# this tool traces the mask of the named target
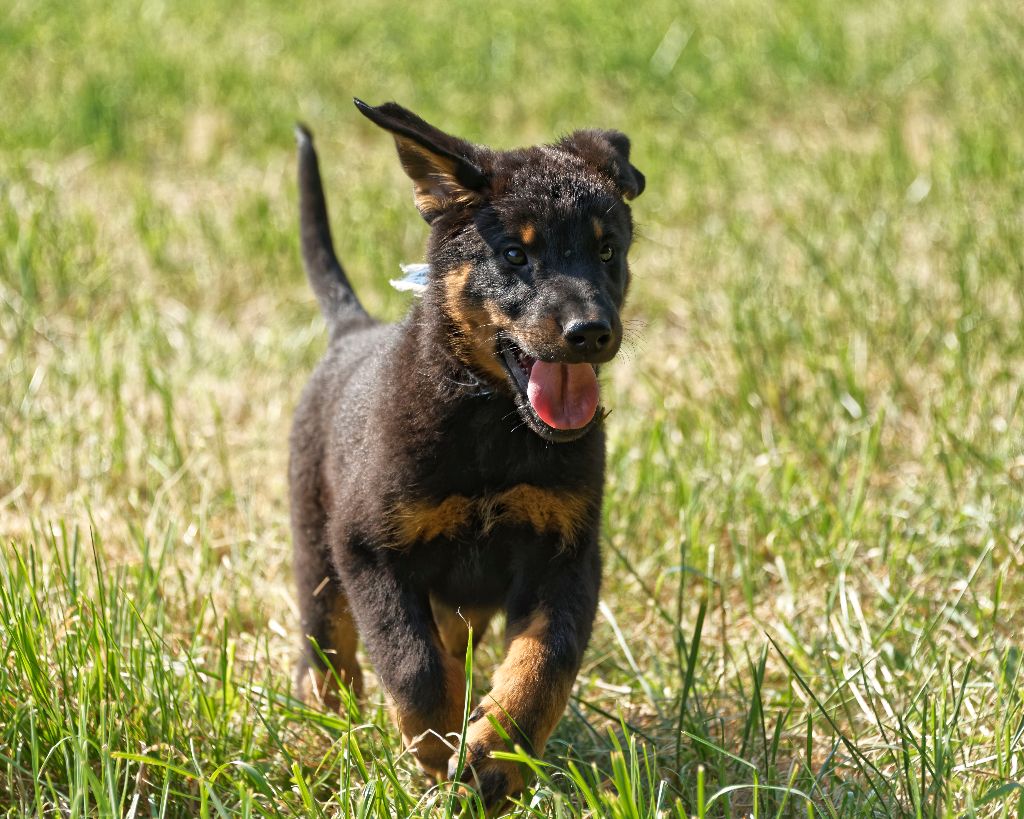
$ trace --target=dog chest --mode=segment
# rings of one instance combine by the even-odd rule
[[[588,492],[576,489],[546,488],[524,482],[501,490],[476,494],[450,494],[440,499],[404,498],[396,501],[389,516],[392,542],[396,547],[403,548],[440,539],[448,541],[477,541],[507,529],[523,530],[556,543],[559,548],[569,548],[585,530],[593,515],[596,499]]]

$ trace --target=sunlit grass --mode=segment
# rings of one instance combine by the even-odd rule
[[[289,414],[324,345],[323,328],[298,262],[291,126],[309,121],[321,148],[337,243],[363,299],[377,315],[400,316],[408,298],[386,287],[401,262],[420,260],[425,233],[389,141],[354,112],[349,98],[397,99],[446,129],[503,147],[545,140],[578,126],[616,126],[629,134],[649,187],[633,208],[642,233],[634,249],[627,344],[604,385],[610,420],[602,611],[572,701],[550,744],[518,809],[531,816],[1016,816],[1024,806],[1021,645],[1024,545],[1024,127],[1024,13],[1009,0],[974,3],[669,3],[396,4],[376,1],[316,10],[268,4],[6,2],[0,15],[4,120],[0,141],[0,802],[10,816],[390,816],[478,813],[472,795],[428,785],[405,755],[378,687],[341,716],[305,707],[288,695],[298,618],[291,588],[285,476]],[[479,691],[502,652],[493,638],[471,662]]]

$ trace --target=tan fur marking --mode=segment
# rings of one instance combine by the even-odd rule
[[[536,237],[536,229],[534,225],[527,223],[522,229],[520,236],[521,240],[524,245],[529,245],[533,243]]]
[[[395,140],[399,147],[399,154],[404,167],[412,175],[417,167],[412,157],[419,159],[425,167],[435,171],[424,178],[414,178],[414,197],[417,208],[424,214],[439,213],[452,204],[469,205],[477,203],[481,197],[476,192],[466,189],[457,181],[454,161],[432,153],[413,141],[395,134]]]
[[[445,689],[445,703],[441,713],[428,714],[393,708],[393,714],[403,737],[405,746],[411,750],[419,765],[425,772],[439,781],[446,778],[448,760],[458,746],[458,734],[461,728],[464,710],[465,674],[461,663],[450,656],[442,653],[444,661]]]
[[[337,670],[340,677],[351,686],[357,697],[362,693],[362,675],[356,654],[358,646],[358,634],[356,624],[346,599],[343,594],[337,594],[332,607],[332,620],[330,630],[330,641],[334,654],[325,654]]]
[[[529,484],[519,484],[499,493],[473,498],[453,494],[435,505],[425,501],[400,502],[393,510],[393,527],[399,547],[444,536],[450,539],[463,532],[474,522],[484,535],[501,525],[529,525],[539,534],[549,533],[557,534],[563,548],[571,545],[583,530],[592,500],[584,493],[540,488]]]
[[[417,186],[414,191],[414,202],[417,209],[424,215],[443,212],[444,207],[444,200],[432,194],[429,190],[421,188]]]
[[[546,316],[528,325],[516,325],[517,339],[527,346],[542,347],[546,345],[550,339],[560,337],[563,330],[557,319],[553,316]]]
[[[394,509],[394,523],[398,539],[404,544],[419,541],[428,541],[443,535],[449,538],[454,537],[468,523],[473,510],[473,500],[461,495],[452,495],[438,504],[423,502],[401,503]]]
[[[484,300],[483,308],[469,311],[470,319],[473,323],[473,335],[475,349],[478,357],[477,362],[480,367],[502,384],[506,383],[506,372],[503,366],[497,359],[497,348],[496,337],[498,332],[504,324],[502,311],[492,299]]]
[[[592,217],[592,225],[595,237],[597,240],[601,240],[604,234],[603,227],[601,223],[597,217]]]
[[[479,743],[491,750],[503,749],[507,745],[488,718],[492,717],[512,736],[513,726],[525,724],[527,713],[533,734],[529,737],[534,755],[541,755],[548,738],[561,718],[576,675],[565,675],[555,678],[545,674],[548,648],[545,639],[549,624],[547,614],[538,612],[524,629],[517,633],[510,641],[505,659],[496,673],[492,690],[483,700],[485,714],[472,724],[466,740],[469,744]]]
[[[303,680],[300,693],[302,699],[308,702],[320,702],[330,710],[339,711],[343,702],[338,687],[338,679],[350,686],[354,695],[360,697],[363,691],[363,676],[357,656],[358,636],[355,623],[346,600],[340,593],[332,603],[330,629],[328,639],[329,645],[322,646],[325,656],[337,672],[316,668],[309,669],[307,678]]]
[[[490,299],[481,306],[467,304],[465,293],[467,283],[472,271],[472,265],[467,263],[445,276],[445,309],[454,326],[455,333],[452,338],[453,349],[463,363],[476,367],[502,383],[506,381],[505,370],[496,358],[496,335],[501,326],[501,313]]]
[[[474,645],[478,643],[496,610],[492,607],[461,607],[457,610],[431,595],[430,600],[433,615],[443,646],[449,654],[458,659],[464,659],[469,638],[469,628],[472,626]]]
[[[538,534],[546,532],[558,533],[563,544],[571,543],[582,528],[589,503],[583,494],[564,491],[559,492],[524,484],[519,484],[499,494],[481,499],[479,504],[484,533],[503,523],[530,524]]]
[[[486,715],[468,728],[466,734],[466,742],[470,752],[466,759],[467,766],[472,774],[468,782],[477,787],[487,777],[497,772],[503,776],[506,788],[506,796],[519,794],[525,786],[524,766],[512,760],[494,758],[490,756],[492,751],[509,751],[513,750],[505,740],[494,728]],[[496,805],[488,807],[486,816],[503,815],[507,803],[502,799]]]

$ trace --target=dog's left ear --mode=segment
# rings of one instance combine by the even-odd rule
[[[481,202],[489,186],[488,178],[480,166],[477,147],[466,141],[444,133],[405,108],[391,101],[375,108],[356,98],[353,102],[361,112],[374,123],[390,132],[394,138],[402,166],[414,184],[415,204],[423,217],[429,224],[446,210],[457,205],[473,205]]]
[[[561,140],[557,146],[579,156],[590,166],[610,178],[615,184],[622,196],[627,199],[633,199],[645,190],[645,176],[629,162],[630,142],[626,135],[616,130],[589,129],[577,131]]]

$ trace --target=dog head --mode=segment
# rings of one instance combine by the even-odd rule
[[[562,442],[581,437],[600,421],[597,366],[614,358],[622,341],[621,309],[629,283],[627,256],[633,233],[630,210],[626,202],[644,191],[644,177],[629,161],[630,141],[620,131],[580,130],[554,144],[500,152],[449,136],[393,102],[374,108],[357,100],[361,113],[393,134],[403,168],[413,181],[416,207],[432,229],[427,253],[432,276],[426,295],[444,315],[451,348],[460,361],[494,388],[510,393],[524,421],[544,439]]]

